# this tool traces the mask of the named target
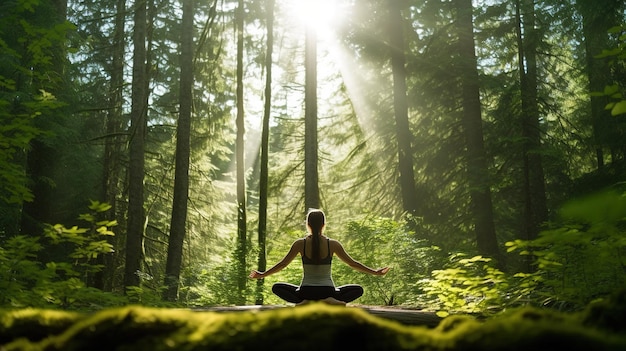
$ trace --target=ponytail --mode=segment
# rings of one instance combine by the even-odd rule
[[[312,236],[312,258],[313,262],[317,263],[321,260],[320,253],[320,238],[322,234],[322,230],[325,224],[325,216],[323,211],[316,209],[310,209],[307,215],[307,226],[310,228]]]

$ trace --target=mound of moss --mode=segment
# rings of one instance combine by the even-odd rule
[[[162,309],[133,306],[109,309],[94,313],[83,314],[38,310],[0,312],[0,350],[242,350],[423,350],[626,350],[626,336],[621,333],[599,327],[583,316],[529,308],[518,309],[484,321],[465,316],[454,316],[446,318],[435,328],[407,326],[371,315],[359,308],[311,304],[303,307],[290,307],[261,311],[229,312],[195,312],[187,310]]]

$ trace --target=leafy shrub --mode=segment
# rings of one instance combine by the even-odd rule
[[[534,259],[535,271],[516,275],[520,282],[520,286],[531,299],[544,305],[563,306],[572,309],[578,309],[594,300],[608,295],[625,285],[626,277],[626,198],[623,193],[615,191],[605,191],[572,201],[560,209],[560,222],[551,229],[541,232],[537,239],[526,241],[518,240],[507,243],[509,252],[516,251],[523,255],[529,255]]]
[[[348,223],[346,233],[340,238],[348,251],[355,259],[373,268],[388,266],[392,268],[384,277],[367,275],[353,270],[341,263],[334,265],[333,270],[333,277],[336,284],[358,283],[364,286],[365,292],[363,297],[358,300],[358,303],[394,305],[398,304],[413,305],[423,305],[423,291],[421,285],[416,283],[430,274],[434,267],[440,266],[440,262],[443,258],[441,252],[438,247],[430,245],[428,241],[417,237],[414,231],[410,230],[405,223],[387,218],[375,217],[369,217],[360,221],[352,221]]]
[[[536,239],[507,242],[508,252],[517,252],[521,255],[530,257],[533,264],[533,271],[506,274],[493,267],[491,260],[480,256],[468,258],[466,254],[452,254],[448,265],[444,269],[432,271],[432,276],[419,282],[429,298],[429,303],[442,316],[452,312],[487,314],[523,305],[529,305],[571,310],[579,310],[594,300],[603,298],[624,287],[626,279],[626,196],[621,192],[609,191],[591,195],[572,201],[561,208],[559,221],[554,223],[551,229],[542,231]]]
[[[123,298],[87,286],[86,282],[92,274],[99,272],[103,267],[94,261],[100,256],[114,251],[112,246],[105,237],[114,235],[110,228],[118,224],[114,221],[98,220],[98,216],[112,207],[107,204],[92,201],[89,207],[90,213],[82,214],[79,218],[87,223],[87,227],[81,228],[77,226],[69,228],[59,224],[45,226],[44,235],[51,245],[60,245],[71,250],[69,262],[40,262],[38,254],[45,248],[38,237],[19,235],[9,238],[0,247],[0,289],[3,293],[0,297],[0,306],[19,307],[43,307],[86,308],[93,306],[107,306],[121,304]]]
[[[459,253],[451,255],[449,267],[441,270],[433,270],[432,277],[420,281],[427,296],[431,298],[430,304],[437,309],[437,316],[446,317],[450,312],[473,313],[484,313],[490,311],[499,311],[506,301],[509,284],[507,276],[501,271],[494,267],[491,259],[480,256],[466,258],[466,254]]]
[[[216,265],[212,265],[204,263],[195,267],[192,272],[195,277],[194,284],[183,290],[185,293],[181,292],[181,296],[186,296],[185,303],[191,306],[203,306],[232,305],[237,304],[238,298],[236,291],[236,273],[233,265],[228,259],[226,262]],[[281,303],[279,299],[273,302]],[[247,296],[254,296],[251,292]]]

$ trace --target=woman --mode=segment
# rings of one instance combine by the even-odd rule
[[[272,290],[276,295],[289,302],[297,304],[306,303],[310,301],[322,301],[332,304],[339,304],[343,305],[356,299],[363,294],[363,289],[360,285],[352,284],[335,287],[331,274],[332,258],[334,254],[355,270],[374,275],[384,275],[389,271],[389,267],[374,269],[370,268],[355,260],[347,253],[340,242],[329,238],[322,234],[325,226],[325,216],[322,210],[312,209],[308,212],[306,221],[309,234],[304,238],[295,241],[286,255],[276,264],[265,272],[253,270],[248,277],[255,279],[264,278],[285,268],[299,253],[302,257],[303,277],[300,286],[287,283],[277,283],[273,285]]]

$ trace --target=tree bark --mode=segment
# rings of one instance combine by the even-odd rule
[[[520,75],[521,103],[522,108],[521,125],[523,144],[523,166],[524,230],[523,239],[528,240],[535,239],[538,235],[542,224],[548,216],[544,174],[541,153],[541,135],[537,97],[537,70],[536,51],[539,38],[536,32],[535,25],[534,0],[516,0],[516,7],[518,52],[518,64]],[[527,272],[532,269],[531,262],[527,262],[526,267]]]
[[[181,47],[180,110],[177,131],[174,190],[172,212],[165,275],[165,287],[163,298],[168,301],[176,301],[178,297],[178,292],[182,261],[184,240],[186,231],[187,209],[189,190],[190,140],[192,104],[193,68],[194,0],[183,0]]]
[[[393,97],[398,153],[398,162],[400,189],[402,194],[403,208],[405,212],[414,216],[422,214],[418,212],[418,204],[419,200],[416,191],[413,164],[413,153],[411,144],[413,136],[409,125],[406,80],[406,70],[405,66],[406,60],[404,46],[405,46],[403,28],[402,8],[403,0],[392,0],[390,4],[390,12],[389,35],[391,50],[391,62],[393,78]]]
[[[313,24],[308,23],[306,27],[305,40],[305,147],[305,212],[310,208],[320,208],[320,203],[318,165],[317,107],[317,37],[316,30]]]
[[[241,303],[245,302],[245,292],[247,277],[246,261],[247,245],[246,192],[245,163],[244,157],[245,153],[244,140],[245,131],[244,116],[243,72],[244,16],[244,0],[239,0],[238,7],[236,14],[237,38],[237,86],[236,90],[237,100],[237,110],[236,125],[237,129],[236,142],[236,169],[237,177],[238,229],[236,254],[238,263],[237,264],[238,301]]]
[[[467,172],[470,196],[470,205],[474,219],[475,233],[478,250],[481,255],[493,258],[502,266],[503,260],[500,254],[496,237],[488,172],[483,137],[481,107],[479,88],[479,78],[473,33],[472,0],[456,0],[459,60],[459,76],[461,80],[462,90],[463,125],[466,138],[467,156]]]
[[[129,154],[128,221],[126,237],[126,242],[124,284],[125,290],[132,286],[139,286],[141,282],[138,274],[141,270],[141,264],[143,253],[143,243],[145,223],[144,198],[144,191],[143,187],[145,163],[145,147],[144,142],[147,125],[148,87],[147,66],[146,35],[147,31],[147,11],[146,0],[140,0],[135,3],[134,15],[133,48],[132,97]]]
[[[272,77],[274,33],[274,16],[275,0],[266,0],[266,28],[267,32],[265,64],[266,76],[265,84],[264,103],[264,112],[262,124],[260,168],[259,210],[258,233],[258,242],[259,250],[257,268],[260,271],[265,271],[267,267],[266,249],[267,227],[267,215],[269,171],[268,167],[269,159],[269,122],[271,113],[272,91]],[[263,305],[263,293],[264,279],[258,279],[257,284],[255,303],[259,305]]]
[[[119,185],[121,179],[120,162],[122,141],[120,135],[123,123],[123,113],[122,109],[124,80],[123,75],[125,47],[125,0],[116,0],[115,26],[113,40],[113,46],[111,58],[110,85],[108,102],[110,106],[106,117],[106,135],[103,160],[102,189],[104,201],[112,206],[110,212],[117,218],[118,211],[116,198],[120,192]],[[101,255],[97,258],[105,268],[94,276],[94,287],[107,291],[112,291],[111,277],[114,271],[114,255]],[[116,248],[115,240],[118,238],[106,238]]]

